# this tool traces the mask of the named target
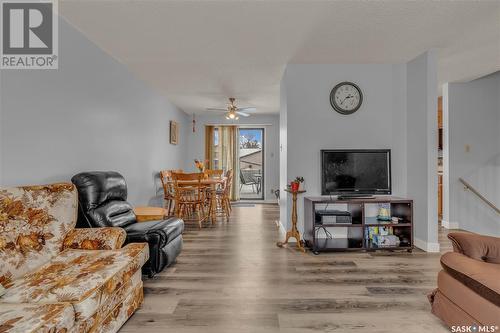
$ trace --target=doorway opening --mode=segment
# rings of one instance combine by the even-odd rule
[[[264,139],[264,128],[239,128],[238,136],[239,144],[239,182],[240,200],[264,200],[264,155],[265,144]]]
[[[443,216],[443,165],[443,121],[443,101],[442,96],[439,96],[437,106],[438,136],[438,176],[438,223],[440,224],[442,220]]]

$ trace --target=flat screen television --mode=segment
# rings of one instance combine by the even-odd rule
[[[368,195],[379,194],[391,194],[391,151],[388,149],[368,149],[366,150],[321,150],[321,177],[322,195],[335,195],[364,194]]]

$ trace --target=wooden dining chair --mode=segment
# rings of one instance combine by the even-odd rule
[[[231,169],[226,172],[226,178],[227,178],[226,182],[226,186],[227,186],[225,194],[225,199],[230,213],[232,211],[231,198],[231,192],[233,185],[234,175],[234,171]]]
[[[226,178],[223,184],[221,189],[216,191],[218,205],[222,213],[228,222],[231,211],[231,206],[230,197],[231,189],[233,178],[233,171],[229,169],[226,173]]]
[[[205,170],[205,174],[206,174],[211,178],[222,178],[223,173],[224,175],[224,170],[220,169],[215,169],[211,170]],[[220,189],[220,186],[219,186],[215,189],[218,190]]]
[[[174,186],[175,208],[175,215],[180,218],[184,219],[193,218],[196,222],[197,220],[200,230],[202,226],[202,222],[206,220],[208,216],[206,209],[206,188],[201,182],[204,176],[203,173],[176,173],[172,173],[172,178]],[[189,185],[185,185],[187,181]]]
[[[164,170],[160,171],[160,178],[163,189],[164,195],[164,208],[166,208],[168,216],[172,216],[174,211],[175,201],[174,193],[174,189],[172,177],[172,173],[183,173],[183,169],[177,169],[173,170]]]
[[[167,210],[167,215],[171,217],[172,210],[174,207],[174,199],[175,201],[174,192],[175,194],[174,189],[172,178],[172,172],[169,170],[164,170],[160,171],[160,178],[163,189],[164,195],[164,206]]]

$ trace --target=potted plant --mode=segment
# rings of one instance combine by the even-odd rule
[[[297,176],[294,181],[291,182],[291,191],[294,192],[298,192],[300,187],[300,183],[303,183],[305,178]]]

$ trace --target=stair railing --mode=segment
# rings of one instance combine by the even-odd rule
[[[466,181],[462,178],[459,178],[459,181],[463,184],[465,189],[468,190],[469,190],[473,193],[494,210],[495,210],[497,214],[500,214],[500,209],[497,207],[490,201],[481,194],[472,186]]]

